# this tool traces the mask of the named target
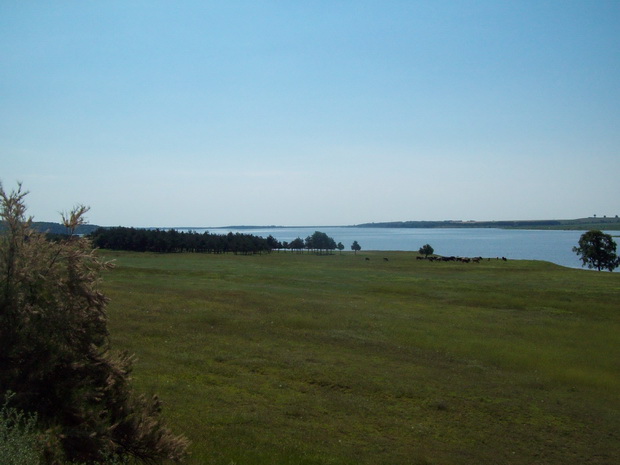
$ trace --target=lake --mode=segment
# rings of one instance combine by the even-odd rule
[[[200,233],[208,231],[215,234],[242,233],[265,237],[271,235],[281,242],[289,242],[298,237],[304,239],[318,230],[325,233],[336,241],[345,244],[345,250],[349,250],[353,241],[357,241],[363,250],[374,250],[416,251],[424,244],[430,244],[438,255],[470,257],[481,256],[485,258],[505,257],[511,259],[541,260],[572,268],[581,268],[581,262],[572,250],[577,244],[583,231],[529,230],[494,229],[490,228],[390,228],[345,227],[318,227],[226,228],[195,228],[190,230]]]

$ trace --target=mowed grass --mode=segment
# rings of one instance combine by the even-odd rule
[[[417,253],[393,252],[344,253],[327,256],[284,253],[250,256],[186,254],[156,255],[100,251],[107,259],[116,259],[116,268],[104,274],[103,290],[112,299],[109,308],[112,346],[134,352],[138,357],[133,376],[140,392],[157,393],[164,402],[164,415],[174,430],[192,439],[190,464],[613,464],[620,456],[620,274],[573,270],[542,262],[486,260],[479,264],[437,263],[416,260]]]

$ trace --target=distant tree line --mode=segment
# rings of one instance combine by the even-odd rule
[[[290,242],[280,242],[271,235],[266,238],[243,233],[213,234],[208,232],[198,233],[193,231],[181,232],[176,230],[144,229],[122,227],[100,228],[89,234],[94,246],[102,249],[165,253],[191,252],[200,253],[214,253],[255,254],[274,251],[287,250],[299,252],[307,251],[319,254],[326,254],[338,248],[338,244],[326,234],[318,231],[305,239],[297,238]]]
[[[220,253],[251,254],[268,252],[277,247],[279,243],[271,236],[267,239],[249,234],[231,233],[224,235],[212,234],[208,232],[198,233],[193,231],[181,232],[173,229],[169,230],[153,229],[154,230],[123,227],[114,227],[112,228],[100,228],[90,234],[93,244],[97,248],[143,252],[172,253],[185,252],[208,253]]]

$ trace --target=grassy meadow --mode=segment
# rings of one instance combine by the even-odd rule
[[[620,455],[620,274],[568,269],[544,262],[485,260],[480,264],[426,262],[411,252],[361,252],[324,256],[284,253],[257,255],[156,254],[100,251],[105,258],[116,260],[116,268],[104,274],[103,291],[112,299],[109,308],[112,346],[134,352],[138,358],[133,375],[136,387],[142,392],[160,394],[169,425],[192,440],[190,464],[246,465],[257,464],[613,464]]]

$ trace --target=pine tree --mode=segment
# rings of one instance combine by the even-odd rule
[[[0,241],[0,399],[8,392],[14,392],[14,405],[21,410],[37,415],[40,424],[48,433],[47,462],[54,463],[60,459],[91,463],[103,462],[107,456],[134,457],[149,464],[168,459],[179,461],[184,457],[188,441],[184,438],[173,434],[164,424],[160,416],[161,405],[158,399],[135,395],[131,386],[132,355],[111,351],[108,334],[106,306],[109,301],[100,290],[100,273],[111,266],[98,258],[88,239],[72,234],[83,223],[88,207],[78,206],[62,217],[68,233],[66,239],[51,242],[31,227],[31,219],[26,219],[24,198],[28,194],[19,187],[8,195],[0,185],[0,215],[2,222]]]

